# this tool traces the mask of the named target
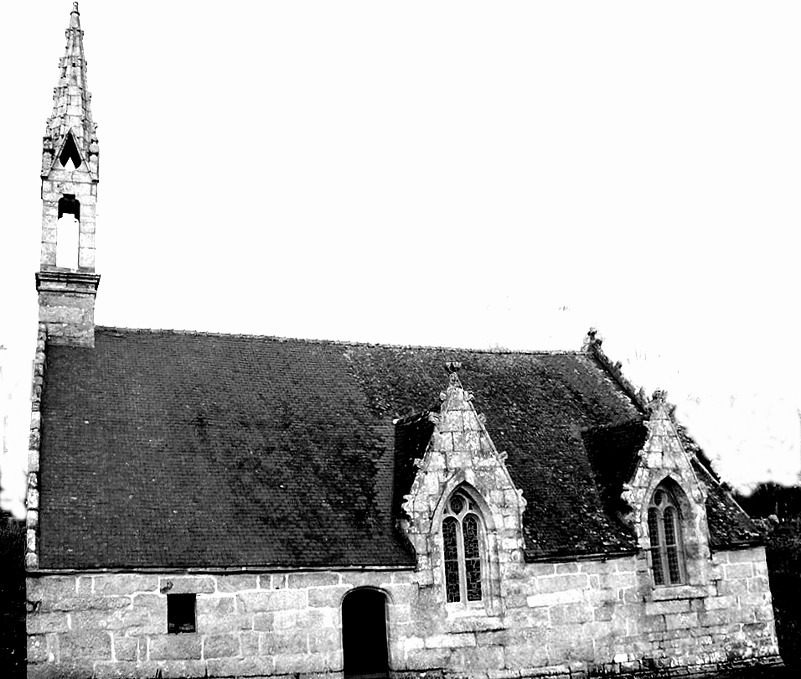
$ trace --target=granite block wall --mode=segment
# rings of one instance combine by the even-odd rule
[[[150,574],[134,573],[31,576],[28,581],[28,645],[29,677],[154,677],[159,669],[165,677],[257,677],[290,675],[342,677],[342,599],[352,589],[365,586],[379,589],[387,595],[389,666],[399,677],[431,672],[489,679],[560,674],[597,674],[672,669],[683,672],[747,662],[778,662],[777,648],[763,549],[752,549],[714,553],[707,585],[653,588],[644,556],[561,563],[531,563],[512,566],[502,579],[502,611],[478,605],[442,604],[429,579],[423,585],[415,571],[341,571],[246,574]],[[167,593],[196,593],[196,633],[167,634]]]

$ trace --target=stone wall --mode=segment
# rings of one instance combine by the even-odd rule
[[[533,676],[548,673],[586,672],[592,674],[629,672],[688,666],[700,669],[754,661],[779,661],[763,548],[716,553],[710,568],[711,578],[705,586],[653,587],[645,555],[599,561],[527,564],[504,578],[504,614],[498,618],[441,606],[425,607],[426,593],[421,590],[414,635],[402,641],[403,657],[397,657],[399,669],[419,669],[444,666],[459,672],[492,671],[491,677]]]
[[[253,676],[341,672],[343,664],[341,641],[341,604],[345,593],[357,586],[381,587],[389,596],[388,619],[408,628],[412,600],[416,598],[417,588],[408,572],[307,572],[268,574],[204,575],[113,574],[28,577],[28,645],[29,677],[153,677],[160,668],[165,677],[204,677]],[[197,634],[167,634],[167,593],[197,593]]]
[[[73,195],[80,204],[78,265],[81,271],[92,273],[95,269],[95,252],[97,185],[96,164],[93,171],[84,163],[79,171],[63,169],[57,161],[51,169],[52,156],[46,148],[43,153],[42,208],[42,225],[41,270],[57,268],[57,240],[58,236],[59,202],[66,194]],[[98,154],[92,154],[95,162]],[[97,149],[96,139],[92,146]]]
[[[39,296],[39,321],[46,326],[48,343],[94,347],[94,312],[96,292],[100,278],[97,274],[73,271],[43,271],[36,273],[37,288]]]
[[[28,645],[29,677],[153,677],[160,668],[165,677],[208,677],[331,674],[340,677],[343,669],[341,603],[347,591],[364,585],[386,592],[390,667],[398,672],[449,670],[460,675],[495,679],[550,674],[618,672],[688,666],[698,669],[740,662],[777,661],[777,649],[763,549],[714,553],[707,585],[653,588],[644,556],[580,562],[519,564],[503,575],[501,613],[479,606],[441,605],[433,584],[421,583],[413,571],[359,571],[221,575],[119,574],[36,576],[28,579]],[[167,634],[167,593],[197,592],[197,633]]]
[[[26,569],[33,570],[38,568],[38,537],[40,446],[41,442],[41,404],[43,392],[45,365],[45,346],[47,338],[47,326],[43,323],[38,324],[37,343],[33,365],[33,380],[31,398],[31,419],[29,431],[28,468],[26,499],[26,544],[25,561]]]

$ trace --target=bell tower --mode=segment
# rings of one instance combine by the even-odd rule
[[[95,224],[98,175],[99,146],[90,107],[91,95],[87,90],[86,67],[78,3],[74,1],[66,34],[66,52],[60,63],[59,81],[54,90],[54,109],[47,122],[42,151],[41,192],[43,206],[40,269],[35,276],[39,300],[39,322],[46,326],[48,342],[94,347],[94,304],[100,276],[95,273]]]

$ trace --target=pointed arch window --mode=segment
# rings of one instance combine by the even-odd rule
[[[667,488],[661,485],[655,490],[648,508],[648,528],[653,576],[655,585],[670,585],[686,583],[686,571],[682,535],[680,508],[674,494]]]
[[[446,599],[448,603],[464,603],[481,601],[483,597],[482,579],[483,533],[483,525],[475,503],[465,492],[457,491],[450,497],[445,509],[445,515],[442,522]]]

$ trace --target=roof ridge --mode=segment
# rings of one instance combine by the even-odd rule
[[[594,357],[603,370],[618,384],[623,391],[644,413],[649,403],[642,387],[638,389],[623,373],[621,361],[613,362],[602,349],[603,339],[597,336],[597,331],[594,327],[588,331],[583,351],[584,353]]]
[[[401,344],[352,340],[342,340],[311,338],[292,337],[246,333],[235,333],[159,328],[137,328],[97,325],[94,330],[111,333],[160,334],[182,335],[204,337],[218,337],[267,340],[282,342],[294,341],[321,345],[377,347],[404,349],[433,349],[449,351],[467,351],[486,354],[551,355],[585,355],[582,350],[517,350],[501,348],[483,348],[417,344]]]

